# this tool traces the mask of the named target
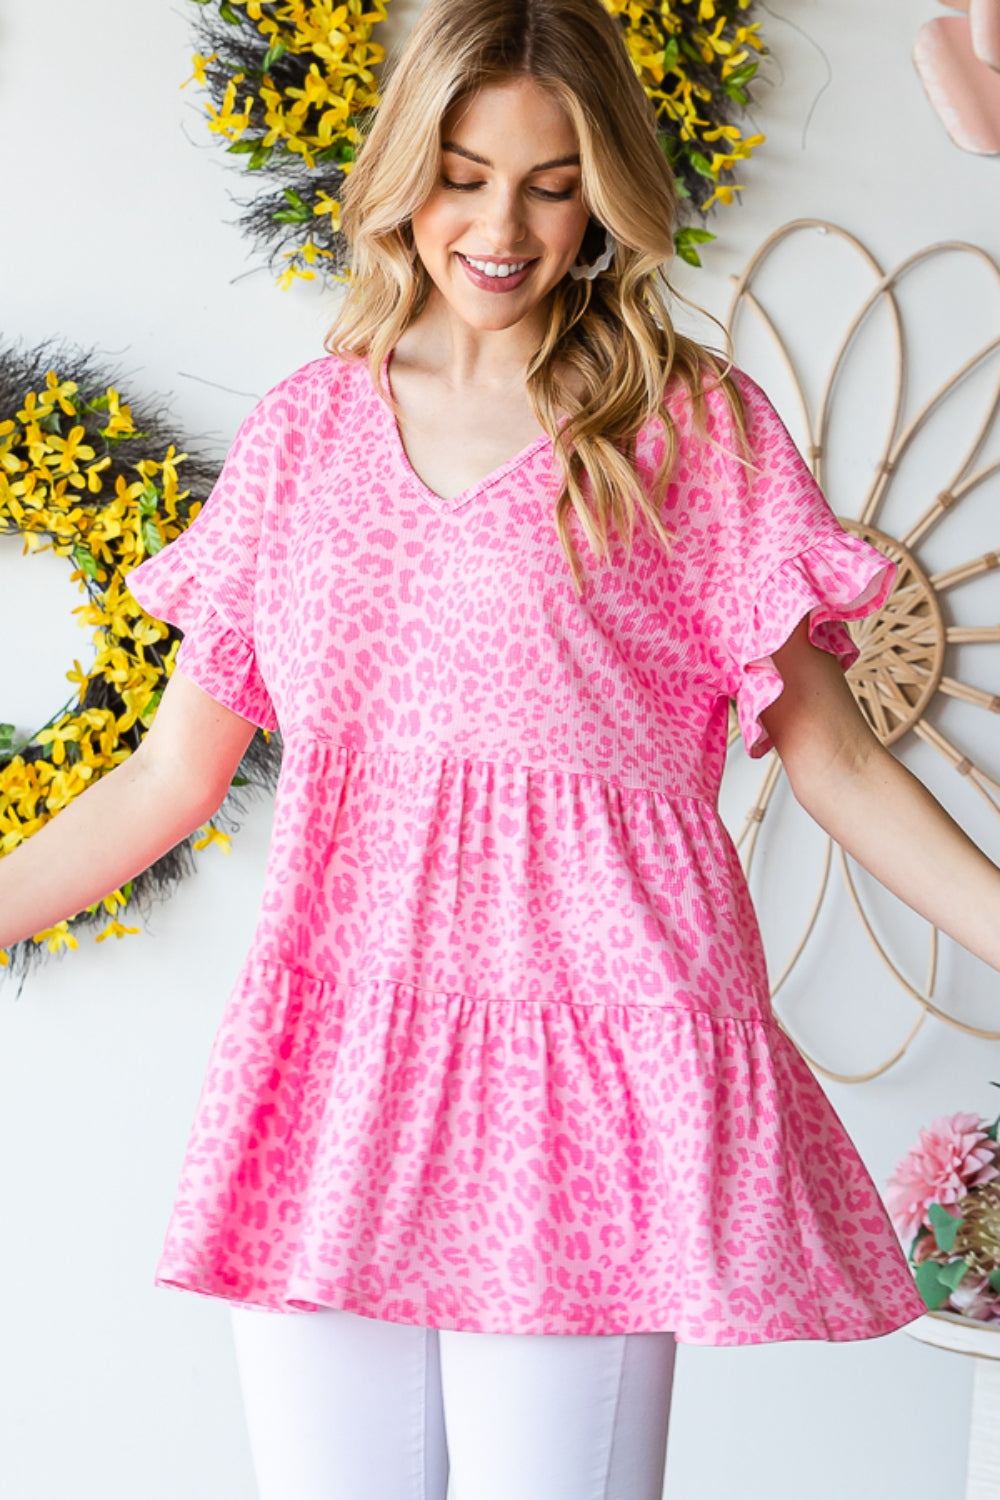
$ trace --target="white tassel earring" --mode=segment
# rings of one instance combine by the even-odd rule
[[[600,274],[606,271],[610,266],[616,250],[616,243],[610,231],[605,229],[605,248],[602,254],[593,262],[589,264],[575,264],[569,267],[569,275],[576,280],[593,280]]]

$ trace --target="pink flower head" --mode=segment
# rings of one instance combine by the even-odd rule
[[[898,1232],[908,1246],[922,1224],[928,1224],[927,1211],[931,1202],[947,1206],[957,1203],[970,1190],[1000,1176],[994,1161],[997,1148],[982,1129],[980,1119],[972,1113],[957,1113],[950,1117],[940,1117],[920,1132],[918,1145],[902,1160],[888,1183],[886,1201]]]

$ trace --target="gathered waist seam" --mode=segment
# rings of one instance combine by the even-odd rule
[[[675,800],[698,802],[707,805],[713,812],[717,811],[717,799],[708,794],[654,786],[646,783],[625,781],[598,771],[549,763],[538,765],[523,761],[498,760],[483,756],[458,754],[444,750],[434,751],[419,747],[408,749],[383,746],[372,748],[355,747],[310,730],[297,735],[294,731],[283,735],[283,746],[290,747],[298,741],[311,748],[320,743],[346,758],[373,759],[379,757],[398,759],[411,756],[420,758],[430,764],[450,763],[506,771],[520,771],[544,778],[556,775],[594,781],[625,791],[635,791]]]
[[[306,969],[251,951],[244,962],[240,977],[253,967],[269,968],[331,989],[340,988],[355,990],[374,985],[405,989],[439,999],[464,1002],[475,1005],[518,1005],[542,1008],[583,1010],[660,1012],[678,1016],[702,1017],[711,1021],[725,1022],[738,1027],[762,1028],[771,1031],[781,1029],[773,1015],[764,1015],[740,1017],[724,1015],[698,1006],[666,1005],[640,1001],[582,1001],[500,996],[471,996],[460,990],[445,990],[383,975],[375,975],[355,983],[336,976],[323,976]]]

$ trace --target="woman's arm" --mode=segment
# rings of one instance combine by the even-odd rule
[[[220,704],[179,671],[168,682],[151,727],[138,750],[78,796],[32,836],[0,860],[0,948],[7,947],[89,907],[145,869],[211,817],[222,801],[256,726]]]
[[[773,658],[786,684],[783,693],[760,717],[781,758],[797,801],[846,851],[900,899],[983,960],[1000,970],[1000,871],[967,836],[924,786],[883,747],[862,716],[834,656],[811,645],[804,620]]]

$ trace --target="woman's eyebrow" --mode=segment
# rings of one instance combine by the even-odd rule
[[[445,141],[440,148],[444,151],[459,155],[473,162],[488,167],[492,167],[493,163],[487,159],[453,142]],[[576,153],[537,164],[530,169],[531,173],[567,166],[580,166],[580,156]]]

